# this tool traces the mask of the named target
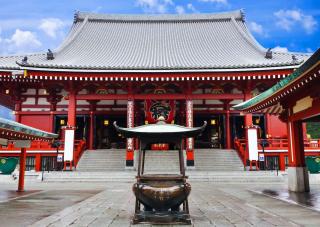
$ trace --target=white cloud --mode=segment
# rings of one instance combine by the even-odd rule
[[[309,53],[313,53],[314,52],[311,48],[307,48],[306,51]]]
[[[57,18],[46,18],[48,19],[43,19],[41,20],[41,24],[39,25],[39,29],[40,29],[44,32],[49,36],[52,38],[56,38],[58,33],[61,32],[61,28],[62,29],[67,25],[63,21]]]
[[[198,0],[201,2],[206,2],[217,3],[224,4],[228,4],[228,0]]]
[[[21,53],[32,52],[39,49],[42,45],[42,44],[34,33],[30,31],[25,31],[18,29],[16,29],[14,34],[9,38],[3,39],[1,43],[2,43],[2,52],[9,53]]]
[[[271,49],[273,50],[271,51],[283,53],[287,53],[288,52],[288,48],[286,47],[277,46]]]
[[[176,12],[179,14],[185,14],[185,10],[183,6],[176,6]]]
[[[171,0],[136,0],[136,4],[141,7],[142,7],[145,12],[148,13],[165,13],[168,11],[168,7],[174,5],[174,2]]]
[[[264,33],[262,25],[259,24],[255,22],[250,22],[249,25],[250,30],[255,33],[262,35]]]
[[[198,9],[197,11],[196,9],[193,5],[192,3],[188,3],[187,6],[188,9],[194,13],[198,13]]]
[[[276,24],[280,27],[287,31],[291,31],[291,29],[297,25],[301,25],[306,32],[306,33],[311,34],[315,30],[317,25],[317,21],[311,15],[307,15],[303,14],[300,10],[280,10],[274,13],[275,16],[278,20]]]

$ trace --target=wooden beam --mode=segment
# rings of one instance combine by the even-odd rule
[[[84,94],[82,95],[76,95],[76,99],[79,100],[127,100],[130,98],[137,100],[155,99],[156,100],[184,100],[188,99],[197,100],[205,99],[218,100],[223,99],[228,100],[239,99],[243,99],[245,95],[241,94],[193,94],[189,95],[181,94],[135,94],[131,95],[123,94],[116,94],[118,95],[112,94],[103,95],[93,94]],[[69,97],[65,98],[69,100]]]

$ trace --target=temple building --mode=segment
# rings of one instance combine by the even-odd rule
[[[185,144],[187,165],[194,166],[194,148],[233,148],[235,139],[245,137],[245,128],[251,124],[259,125],[259,137],[284,138],[288,135],[286,125],[275,116],[264,112],[245,115],[231,107],[257,95],[271,87],[281,79],[286,77],[308,59],[310,55],[301,53],[279,53],[263,47],[256,41],[246,26],[244,13],[239,11],[225,13],[178,15],[109,15],[78,12],[74,16],[74,22],[67,37],[58,49],[40,53],[0,57],[0,104],[13,110],[18,122],[46,131],[59,134],[61,139],[71,140],[71,145],[78,140],[84,141],[88,149],[126,148],[126,166],[133,166],[134,152],[138,145],[136,140],[123,138],[118,134],[113,126],[114,121],[123,128],[155,123],[160,116],[164,117],[167,123],[174,123],[189,127],[202,125],[203,121],[209,122],[207,128],[197,140],[187,139]],[[165,144],[155,144],[151,149],[171,149]],[[281,113],[281,106],[276,106],[272,113]],[[65,137],[64,129],[75,132]]]

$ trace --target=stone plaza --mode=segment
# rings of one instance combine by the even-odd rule
[[[124,226],[131,226],[130,221],[134,211],[134,196],[131,189],[135,174],[128,174],[128,179],[111,179],[103,181],[60,181],[56,180],[50,181],[27,180],[25,193],[15,194],[16,185],[15,181],[1,183],[0,207],[0,216],[1,226]],[[288,193],[287,188],[286,177],[280,175],[278,181],[273,179],[268,181],[257,180],[259,175],[263,178],[263,174],[252,172],[246,172],[247,179],[232,182],[220,181],[215,178],[199,180],[191,177],[192,190],[189,201],[190,210],[193,226],[319,226],[320,220],[319,213],[320,209],[317,205],[319,198],[320,186],[315,177],[311,177],[311,193]],[[249,180],[250,176],[257,175],[255,180]],[[138,226],[151,226],[149,225],[134,225]],[[66,175],[69,173],[60,173]]]

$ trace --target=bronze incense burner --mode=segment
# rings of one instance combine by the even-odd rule
[[[116,121],[114,124],[118,132],[127,138],[138,138],[140,142],[138,165],[138,171],[135,184],[133,186],[133,191],[136,197],[135,209],[135,213],[132,220],[133,224],[143,223],[156,224],[191,224],[191,220],[189,212],[188,197],[191,191],[191,185],[186,181],[184,160],[183,155],[183,142],[184,138],[194,137],[200,134],[206,127],[206,121],[202,127],[193,128],[189,128],[177,125],[167,124],[160,120],[157,124],[140,126],[133,128],[122,128],[116,125]],[[145,174],[144,171],[145,155],[147,146],[155,143],[167,143],[174,144],[178,149],[180,172],[179,174]]]

